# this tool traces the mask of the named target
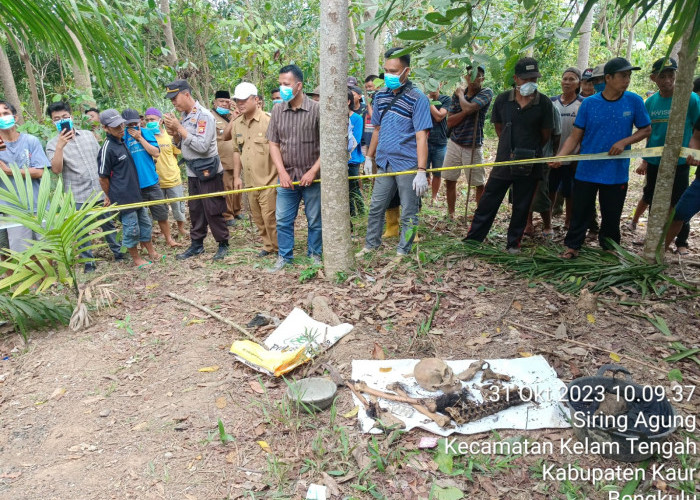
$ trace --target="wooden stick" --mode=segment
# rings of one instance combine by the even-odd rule
[[[514,326],[520,327],[531,330],[536,333],[560,340],[603,352],[610,352],[610,350],[586,343],[570,339],[558,339],[555,334],[551,334],[530,326],[508,320],[506,322]],[[626,358],[648,368],[660,371],[665,371],[658,366],[646,362],[634,357],[627,355],[622,355]],[[691,380],[697,384],[700,384],[700,380],[690,375],[684,375],[684,377]]]
[[[201,310],[216,319],[226,324],[235,329],[257,344],[261,344],[258,339],[248,332],[241,326],[224,317],[208,308],[189,299],[170,292],[165,293],[172,298],[188,304]]]

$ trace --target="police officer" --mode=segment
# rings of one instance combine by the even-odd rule
[[[188,189],[190,195],[214,193],[223,191],[223,168],[218,155],[216,137],[216,123],[212,113],[193,98],[191,94],[191,88],[186,80],[176,80],[166,86],[166,98],[171,100],[175,109],[182,113],[182,120],[178,120],[171,112],[163,116],[167,131],[173,137],[173,142],[181,151],[187,165]],[[204,251],[203,241],[206,236],[208,225],[219,247],[212,260],[221,260],[228,254],[229,242],[229,232],[223,214],[227,210],[226,199],[221,196],[188,201],[191,223],[191,246],[175,258],[182,260],[198,255]]]

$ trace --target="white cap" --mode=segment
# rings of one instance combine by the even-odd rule
[[[246,82],[242,82],[236,86],[234,92],[233,99],[239,100],[243,100],[248,98],[251,96],[257,96],[258,94],[257,88],[254,84]]]

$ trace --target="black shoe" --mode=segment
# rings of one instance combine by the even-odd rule
[[[228,242],[221,242],[217,251],[212,259],[214,261],[222,260],[223,258],[229,254],[229,247]]]
[[[244,220],[245,218],[246,217],[242,214],[237,214],[239,215],[235,215],[234,218],[236,220]]]
[[[230,227],[235,226],[236,222],[235,219],[229,219],[225,221],[226,226]]]
[[[176,260],[184,260],[198,255],[204,252],[204,248],[201,243],[197,244],[193,242],[188,249],[184,252],[176,255]]]
[[[95,272],[96,270],[96,264],[91,262],[86,262],[84,268],[84,272],[85,274]]]
[[[265,257],[271,254],[271,252],[265,250],[261,250],[257,255],[257,257]]]

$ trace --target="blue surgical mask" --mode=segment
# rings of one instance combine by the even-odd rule
[[[531,82],[527,82],[519,87],[519,91],[522,96],[529,96],[533,94],[534,94],[538,87],[537,83]]]
[[[0,116],[0,129],[5,130],[12,128],[15,124],[15,117],[12,115],[8,115],[4,116]]]
[[[400,79],[403,74],[407,68],[406,68],[398,75],[396,75],[385,73],[384,77],[384,81],[387,88],[391,90],[395,90],[402,86]]]
[[[280,89],[280,95],[281,99],[285,102],[289,102],[290,101],[295,97],[293,91],[292,87],[281,85],[279,91]]]
[[[60,134],[62,130],[62,124],[67,123],[69,124],[69,129],[67,130],[72,130],[74,127],[72,118],[68,118],[66,119],[62,119],[54,123],[59,133]]]
[[[159,123],[155,121],[151,122],[147,122],[145,127],[149,130],[150,130],[156,134],[160,134],[160,130]]]
[[[222,108],[217,106],[216,108],[216,112],[221,115],[226,115],[230,114],[230,110],[228,109]]]
[[[281,99],[275,99],[271,102],[273,102],[273,104],[281,103],[284,101]]]
[[[594,88],[597,93],[598,93],[602,92],[605,88],[606,85],[605,82],[600,82],[602,83],[598,83],[594,84]]]

